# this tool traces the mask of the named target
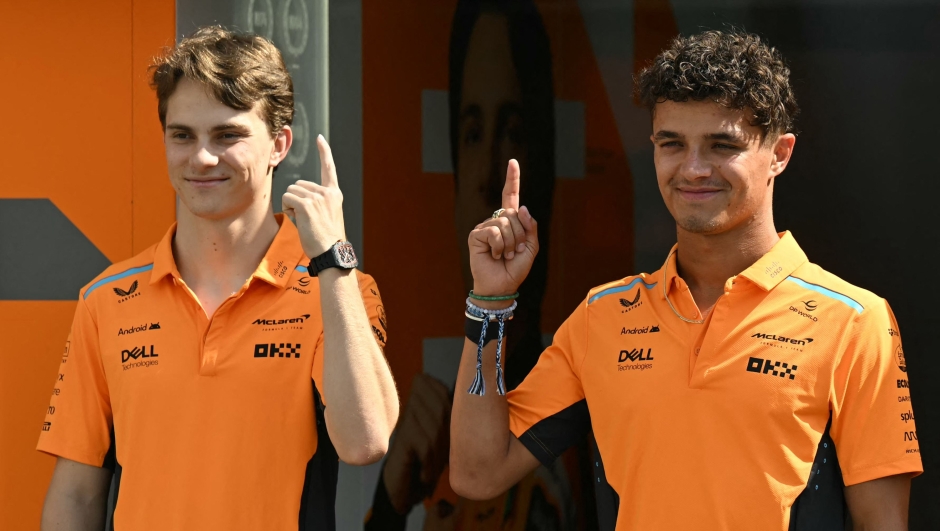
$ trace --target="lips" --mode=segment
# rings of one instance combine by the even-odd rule
[[[676,190],[683,199],[690,201],[705,201],[714,197],[723,191],[721,189],[711,188],[685,188],[681,187]]]
[[[226,177],[201,177],[194,179],[190,178],[186,178],[185,181],[191,185],[198,188],[207,188],[220,185],[229,179]]]

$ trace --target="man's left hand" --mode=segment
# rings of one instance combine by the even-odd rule
[[[329,250],[337,241],[346,240],[342,207],[343,195],[339,188],[335,166],[330,147],[323,136],[319,134],[317,141],[321,164],[321,184],[303,180],[299,180],[289,186],[282,199],[283,211],[294,218],[304,252],[312,259]]]

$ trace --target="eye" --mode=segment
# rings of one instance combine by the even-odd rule
[[[481,139],[480,130],[476,125],[472,125],[465,128],[462,136],[462,140],[464,145],[472,145],[480,142]]]
[[[728,144],[727,144],[720,143],[713,146],[717,149],[730,150],[737,150],[740,149],[736,146]]]
[[[677,141],[666,141],[668,142],[661,143],[660,146],[662,148],[667,148],[680,147],[682,146],[681,142]]]
[[[236,141],[242,138],[243,136],[242,134],[231,132],[220,134],[220,138],[224,141]]]
[[[184,140],[189,138],[189,134],[182,132],[176,132],[171,134],[171,138],[177,140]]]

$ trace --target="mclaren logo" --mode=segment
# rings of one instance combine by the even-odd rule
[[[290,324],[301,324],[311,316],[308,314],[304,314],[295,318],[285,319],[257,319],[252,323],[253,325],[268,326],[276,326]]]
[[[771,341],[796,345],[805,345],[814,341],[814,339],[808,337],[800,339],[790,338],[773,334],[760,333],[756,333],[750,337],[754,338]]]

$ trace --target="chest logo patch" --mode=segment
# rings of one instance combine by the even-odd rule
[[[753,357],[749,357],[746,371],[764,374],[770,374],[782,378],[789,377],[790,380],[794,380],[798,366],[794,365],[790,366],[787,362],[783,362]]]
[[[625,309],[620,313],[626,313],[643,305],[641,301],[640,302],[641,292],[640,288],[638,288],[634,297],[632,301],[624,298],[619,299],[619,304]]]

